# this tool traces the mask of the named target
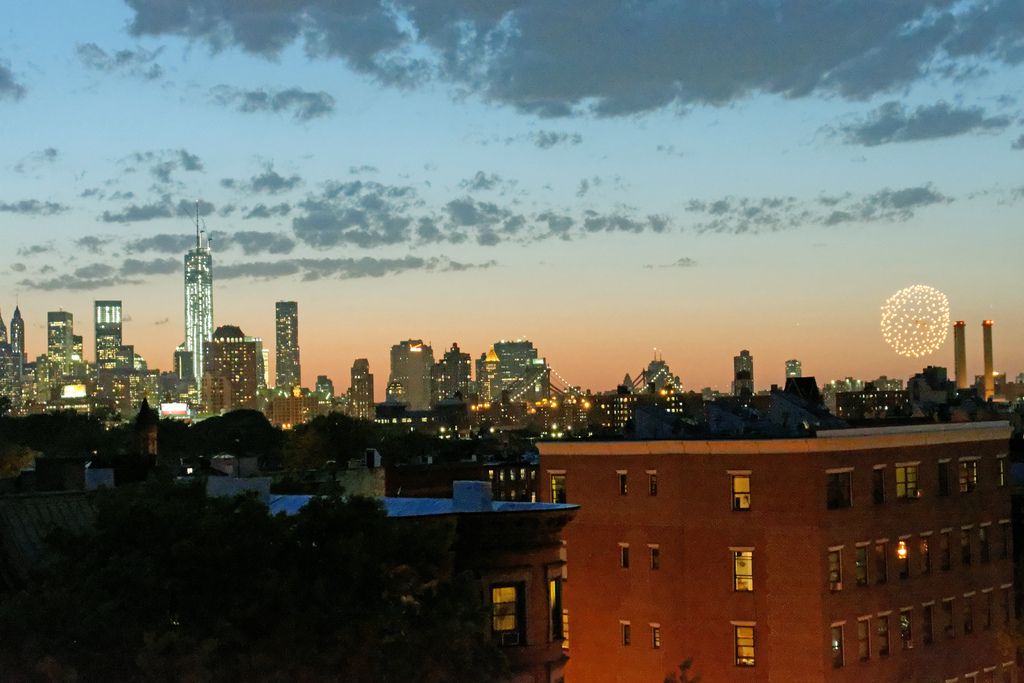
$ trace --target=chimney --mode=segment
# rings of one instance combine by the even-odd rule
[[[993,320],[985,320],[983,323],[984,366],[984,376],[983,380],[984,394],[984,399],[987,400],[993,397],[995,393],[994,388],[994,377],[992,337],[992,332]]]
[[[492,492],[491,483],[486,481],[455,480],[453,484],[453,507],[455,512],[487,512],[492,510]]]
[[[966,325],[964,321],[956,321],[954,325],[954,365],[956,385],[958,390],[964,390],[969,388],[969,381],[967,376],[966,361],[966,355],[965,332]]]

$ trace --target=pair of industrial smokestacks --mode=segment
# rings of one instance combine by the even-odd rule
[[[993,320],[984,320],[982,324],[983,336],[983,350],[984,364],[983,387],[984,399],[988,400],[994,396],[994,371],[992,337]],[[966,323],[962,321],[955,321],[954,328],[955,376],[957,389],[967,389],[970,385],[966,368],[966,354],[965,333]]]

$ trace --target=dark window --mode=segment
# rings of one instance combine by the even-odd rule
[[[1003,623],[1008,629],[1011,625],[1012,621],[1012,611],[1011,588],[1001,588],[1001,594],[1003,618]]]
[[[660,547],[649,547],[650,555],[650,566],[651,570],[660,570]]]
[[[982,599],[983,603],[982,624],[983,629],[987,630],[992,628],[993,591],[984,592]]]
[[[858,656],[861,661],[868,661],[871,655],[870,644],[870,622],[868,619],[858,620],[857,626],[858,642]]]
[[[919,542],[920,572],[923,576],[929,574],[931,570],[931,562],[929,541],[929,537],[921,537]]]
[[[827,509],[840,509],[852,507],[852,491],[851,472],[839,472],[827,474]]]
[[[971,532],[969,529],[962,529],[960,533],[960,541],[962,565],[969,566],[972,564],[972,555]]]
[[[884,657],[890,655],[889,640],[889,616],[881,616],[876,619],[876,629],[877,643],[876,648],[879,656]]]
[[[922,611],[922,640],[924,644],[929,645],[933,643],[933,605],[924,605]]]
[[[627,646],[631,645],[631,625],[628,623],[621,623],[621,641],[623,646]]]
[[[940,545],[939,549],[940,559],[940,569],[944,570],[949,570],[951,566],[950,532],[944,531],[940,535]]]
[[[492,621],[492,632],[500,646],[514,646],[525,645],[525,584],[521,583],[491,585]]]
[[[566,495],[566,478],[564,474],[554,474],[550,476],[551,488],[551,499],[552,503],[561,504],[565,504],[567,500]]]
[[[963,597],[962,615],[963,621],[963,634],[969,634],[973,633],[974,624],[973,609],[973,596]]]
[[[875,580],[876,584],[884,584],[887,580],[887,543],[877,543],[874,548]]]
[[[628,478],[626,473],[618,473],[618,478],[619,494],[623,496],[627,495],[628,491]]]
[[[950,462],[938,462],[938,496],[948,496],[950,493]]]
[[[562,641],[564,638],[562,587],[562,579],[558,577],[549,578],[549,607],[551,634],[551,640],[555,642]]]
[[[856,582],[858,586],[865,586],[869,584],[868,569],[868,546],[857,546],[855,554],[855,568]]]
[[[942,620],[944,634],[947,639],[955,638],[956,634],[954,620],[953,600],[944,600],[942,603]]]
[[[629,568],[630,564],[630,551],[628,545],[620,545],[620,568]]]
[[[882,468],[875,468],[872,472],[872,500],[875,505],[884,503],[885,499],[884,474],[885,470]]]
[[[981,526],[978,531],[979,547],[979,555],[981,563],[988,563],[990,560],[989,530],[987,526]]]
[[[649,473],[649,495],[654,496],[658,495],[658,478],[656,473]]]
[[[831,626],[830,643],[831,656],[834,668],[842,668],[844,664],[843,631],[843,626]]]
[[[841,550],[837,550],[828,552],[828,569],[829,575],[828,580],[829,588],[832,592],[842,590],[842,555]]]
[[[1001,536],[1000,559],[1007,559],[1010,557],[1011,543],[1011,528],[1009,522],[1000,522]]]

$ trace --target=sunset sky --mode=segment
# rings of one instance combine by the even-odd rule
[[[174,347],[183,340],[182,257],[195,235],[191,214],[197,198],[214,245],[214,323],[235,324],[273,346],[275,300],[298,300],[304,385],[325,373],[344,391],[353,358],[368,357],[382,399],[390,344],[409,337],[431,341],[437,357],[453,340],[476,358],[497,339],[529,337],[562,376],[589,389],[608,389],[645,365],[656,347],[689,388],[728,387],[733,354],[752,351],[758,389],[783,380],[783,360],[795,357],[816,378],[908,376],[926,364],[952,365],[952,340],[926,359],[901,359],[885,345],[879,332],[879,307],[892,292],[914,283],[929,284],[947,293],[953,318],[968,321],[969,372],[981,372],[981,319],[994,318],[996,368],[1013,376],[1024,370],[1024,220],[1024,4],[1018,0],[883,3],[755,1],[680,2],[409,0],[263,0],[254,14],[227,0],[145,0],[38,3],[12,0],[0,43],[0,224],[8,254],[0,266],[4,322],[18,301],[26,321],[30,356],[44,351],[46,310],[69,309],[92,357],[92,299],[123,299],[126,338],[153,366],[169,369]]]

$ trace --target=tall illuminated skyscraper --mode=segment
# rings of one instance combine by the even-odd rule
[[[995,394],[995,385],[992,332],[993,324],[993,320],[983,320],[983,354],[984,368],[983,391],[985,400],[992,398]]]
[[[349,389],[349,415],[354,418],[365,420],[373,420],[375,411],[374,406],[374,378],[370,370],[368,360],[364,358],[354,360],[351,370],[351,385]]]
[[[13,350],[18,356],[19,360],[19,372],[27,360],[25,354],[24,322],[19,308],[17,305],[10,322],[10,343]]]
[[[967,389],[969,385],[966,366],[966,348],[965,335],[966,325],[965,321],[956,321],[954,325],[954,365],[956,385],[957,389]]]
[[[96,300],[94,304],[95,348],[95,360],[97,368],[103,370],[112,370],[117,367],[120,348],[123,342],[122,327],[122,302],[113,300]]]
[[[275,307],[276,329],[275,362],[276,387],[285,389],[290,392],[295,386],[301,386],[301,371],[298,338],[298,306],[296,301],[277,301]]]
[[[802,378],[802,364],[800,360],[796,359],[791,359],[786,361],[785,362],[785,374],[786,378]]]
[[[752,396],[754,392],[753,362],[753,358],[748,350],[741,350],[740,354],[734,357],[734,379],[732,383],[732,392],[733,396]]]
[[[59,367],[62,373],[69,373],[74,349],[73,314],[65,311],[52,311],[47,313],[47,356],[49,361]]]
[[[204,242],[200,227],[197,206],[196,227],[196,246],[185,255],[184,262],[185,316],[185,350],[192,353],[193,371],[195,379],[201,392],[204,363],[204,344],[213,338],[213,290],[212,257],[209,241]]]

